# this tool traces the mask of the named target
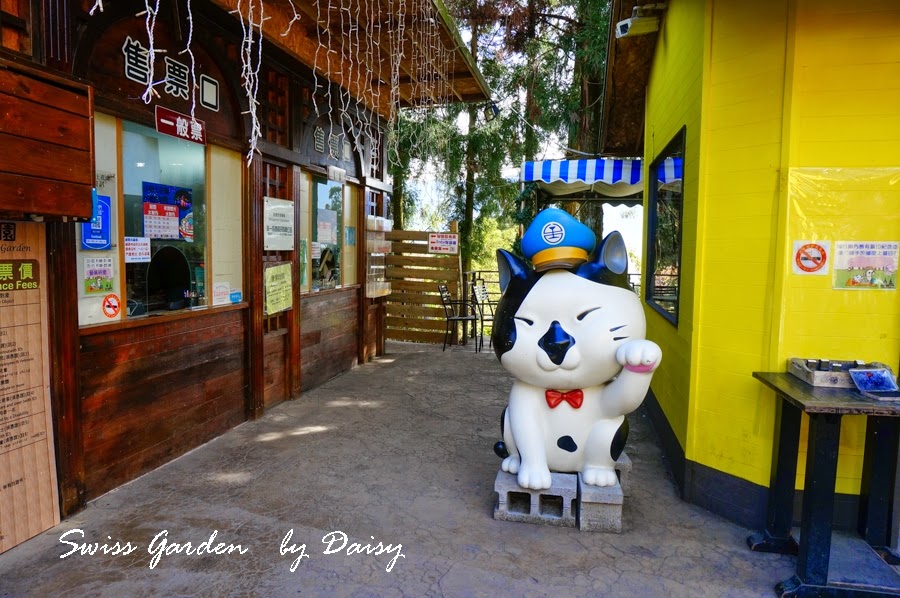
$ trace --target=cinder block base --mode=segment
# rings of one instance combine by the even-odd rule
[[[620,455],[615,465],[615,469],[617,473],[623,495],[628,497],[630,494],[630,475],[632,468],[632,463],[627,454],[623,451]]]
[[[497,475],[495,482],[495,490],[498,494],[498,502],[494,512],[494,519],[501,520],[570,527],[576,527],[577,476],[573,474],[551,473],[552,485],[548,490],[531,490],[520,487],[517,482],[517,476],[501,471]]]
[[[578,478],[578,514],[577,518],[578,528],[582,531],[609,532],[620,533],[622,529],[622,515],[623,493],[620,484],[607,487],[600,487],[584,484],[579,473]]]

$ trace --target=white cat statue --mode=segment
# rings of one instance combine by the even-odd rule
[[[517,475],[517,482],[522,488],[543,489],[551,487],[551,472],[581,473],[583,482],[595,486],[616,485],[615,463],[624,447],[629,427],[625,416],[641,405],[662,355],[658,345],[645,339],[645,320],[641,301],[627,284],[627,254],[622,236],[613,231],[588,258],[595,244],[593,232],[561,210],[549,209],[540,213],[523,237],[523,250],[535,267],[505,251],[497,251],[502,295],[498,305],[492,335],[494,350],[502,365],[516,378],[501,422],[502,440],[493,447],[502,460],[502,470]]]

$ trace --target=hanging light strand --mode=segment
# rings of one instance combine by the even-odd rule
[[[156,22],[159,6],[159,0],[156,0],[155,5],[151,8],[149,0],[145,0],[145,27],[148,38],[147,61],[148,76],[147,81],[147,86],[141,97],[145,104],[149,104],[154,96],[159,96],[158,92],[154,89],[154,85],[161,82],[153,82],[154,77],[155,55],[157,52],[154,45],[154,37]]]
[[[190,114],[192,123],[196,123],[195,111],[196,107],[196,91],[197,87],[196,78],[196,63],[194,54],[192,48],[192,42],[194,27],[192,12],[192,0],[186,0],[188,27],[188,35],[185,49],[178,54],[188,54],[190,61],[190,76],[189,80],[190,100]]]

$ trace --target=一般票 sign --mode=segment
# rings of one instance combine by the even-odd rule
[[[174,111],[158,105],[155,107],[156,121],[156,132],[203,145],[206,145],[206,126],[204,121]]]
[[[896,241],[836,241],[835,245],[833,273],[833,288],[851,290],[896,290],[897,282],[898,254],[900,254],[900,244]]]
[[[264,250],[277,250],[292,251],[294,247],[294,205],[292,201],[268,197],[264,197]]]

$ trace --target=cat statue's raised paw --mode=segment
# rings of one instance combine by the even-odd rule
[[[551,487],[551,472],[581,473],[584,483],[597,486],[616,485],[615,463],[623,449],[629,429],[625,416],[642,403],[662,356],[659,346],[644,338],[646,326],[642,304],[627,282],[627,254],[622,236],[617,232],[610,233],[588,259],[588,252],[594,245],[592,232],[560,210],[544,210],[526,233],[526,238],[537,229],[542,235],[532,258],[535,268],[504,250],[497,251],[502,296],[499,300],[492,335],[494,350],[503,367],[516,378],[501,423],[503,440],[495,445],[503,471],[516,475],[518,484],[524,488],[543,489]],[[581,236],[580,247],[573,251],[561,246],[545,247],[561,233],[563,237]],[[530,254],[524,238],[525,255]]]

